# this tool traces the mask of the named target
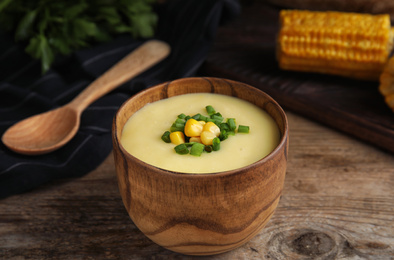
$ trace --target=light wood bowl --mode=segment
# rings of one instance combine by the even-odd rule
[[[273,99],[263,92],[246,84],[228,80],[215,78],[186,78],[161,84],[143,91],[132,97],[121,106],[114,118],[113,125],[113,137],[114,155],[120,193],[125,207],[134,223],[146,236],[156,243],[170,250],[189,255],[207,255],[218,254],[241,246],[257,235],[267,223],[273,214],[278,204],[283,188],[286,170],[288,142],[288,125],[285,113]],[[274,151],[264,158],[246,167],[224,172],[197,175],[172,172],[152,166],[130,155],[120,144],[120,138],[123,127],[130,116],[148,103],[178,95],[199,92],[207,92],[223,94],[237,97],[248,101],[267,111],[274,119],[279,127],[281,135],[280,143]]]

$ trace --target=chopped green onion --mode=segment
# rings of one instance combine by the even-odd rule
[[[211,153],[213,151],[213,147],[210,145],[206,145],[204,149],[206,152]]]
[[[227,134],[230,135],[234,136],[235,135],[235,131],[227,131]]]
[[[219,138],[221,141],[226,140],[228,138],[228,134],[226,130],[222,130],[220,133]]]
[[[170,126],[170,130],[171,132],[182,131],[183,133],[184,127],[185,125],[183,124],[173,123],[171,127]]]
[[[213,142],[212,146],[214,151],[216,151],[220,150],[220,139],[217,137],[216,136],[213,140]]]
[[[201,115],[200,114],[200,119],[198,120],[208,122],[209,118],[205,116]]]
[[[183,119],[177,118],[175,121],[176,124],[185,124],[185,120]]]
[[[175,151],[177,154],[181,154],[182,155],[187,154],[189,153],[189,149],[187,148],[186,144],[182,143],[184,144],[180,144],[174,147]]]
[[[236,128],[236,123],[234,118],[229,118],[228,120],[227,118],[227,123],[229,126],[231,131],[234,131]]]
[[[199,143],[194,143],[191,148],[190,153],[192,155],[197,156],[201,156],[201,155],[203,151],[205,146],[203,144]]]
[[[238,128],[238,133],[249,133],[249,126],[239,125]]]
[[[164,132],[161,138],[164,142],[169,143],[171,143],[170,136],[170,131],[165,131],[167,132]]]
[[[209,116],[210,115],[217,113],[216,112],[214,108],[210,105],[208,105],[207,107],[206,105],[206,110]]]
[[[180,118],[178,119],[185,119],[186,115],[183,113],[182,113],[176,117]]]
[[[237,133],[249,133],[249,126],[242,125],[238,125],[238,130],[237,127],[235,118],[228,118],[224,121],[225,119],[221,113],[215,111],[215,109],[211,105],[205,106],[208,116],[203,115],[199,113],[192,116],[186,115],[182,113],[178,115],[174,123],[170,126],[170,131],[166,131],[162,136],[162,140],[167,143],[171,143],[170,134],[172,132],[179,131],[184,132],[185,125],[188,120],[192,118],[198,121],[211,122],[215,123],[220,129],[220,133],[218,137],[214,138],[212,145],[205,145],[200,143],[194,142],[190,142],[190,137],[185,136],[186,143],[181,144],[174,147],[176,153],[181,154],[190,154],[194,156],[200,156],[204,152],[211,153],[212,151],[216,151],[220,150],[220,146],[221,142],[227,139],[230,135],[234,135]]]
[[[222,123],[222,120],[220,120],[214,119],[213,122],[214,123],[220,128],[220,124]]]
[[[194,119],[198,121],[200,120],[201,114],[197,113],[199,114],[197,114],[191,117]]]
[[[221,123],[224,119],[224,117],[214,114],[215,115],[210,116],[211,119],[216,120],[217,120]]]
[[[213,114],[212,113],[211,117],[214,116],[218,116],[222,117],[222,114],[219,112],[217,112]]]
[[[224,131],[229,131],[230,129],[229,125],[226,123],[221,123],[219,126],[219,127],[221,131],[226,130]]]

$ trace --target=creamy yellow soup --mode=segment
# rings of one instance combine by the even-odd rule
[[[279,130],[274,120],[264,111],[258,107],[246,101],[230,96],[208,93],[199,93],[195,94],[187,94],[173,97],[148,104],[131,116],[126,123],[122,132],[121,143],[128,152],[140,160],[160,168],[176,172],[195,173],[207,173],[220,172],[240,168],[253,163],[263,158],[276,148],[279,143],[280,137]],[[224,118],[235,118],[237,124],[250,126],[250,133],[238,133],[221,142],[219,151],[214,151],[210,153],[203,152],[199,157],[188,154],[184,155],[177,154],[174,149],[175,145],[170,143],[165,143],[161,138],[162,134],[169,129],[179,114],[183,113],[192,116],[198,113],[207,115],[205,108],[208,104],[213,106],[216,111],[221,113]]]

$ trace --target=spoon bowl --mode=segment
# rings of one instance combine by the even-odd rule
[[[80,124],[80,117],[79,113],[68,106],[64,106],[47,112],[30,117],[15,124],[4,133],[2,140],[5,145],[15,152],[28,155],[42,154],[51,152],[66,144],[76,133]]]
[[[149,68],[163,59],[170,53],[170,48],[166,43],[156,40],[152,40],[145,43],[125,57],[92,83],[82,92],[68,104],[56,109],[30,117],[11,126],[2,136],[2,142],[10,149],[18,153],[28,155],[38,155],[48,153],[58,149],[63,146],[71,140],[79,129],[80,121],[80,116],[84,109],[91,103],[142,72]]]

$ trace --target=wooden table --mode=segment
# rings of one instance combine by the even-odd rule
[[[167,250],[153,243],[140,232],[129,218],[123,206],[118,190],[112,153],[99,168],[81,178],[56,181],[30,192],[0,200],[0,259],[177,259],[352,259],[394,259],[394,156],[326,127],[287,111],[290,130],[290,143],[288,167],[283,195],[276,212],[266,227],[254,238],[242,247],[221,255],[206,257],[188,257]]]

